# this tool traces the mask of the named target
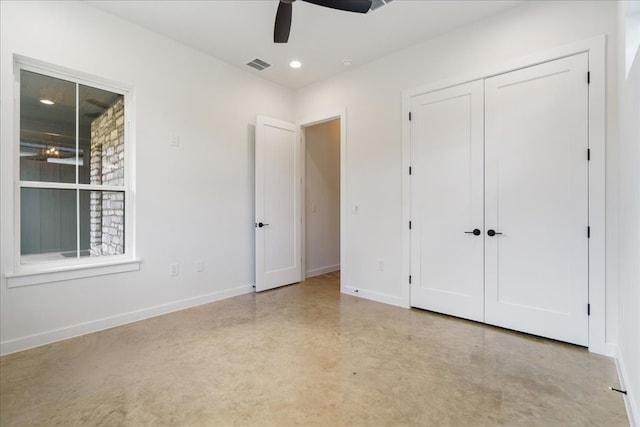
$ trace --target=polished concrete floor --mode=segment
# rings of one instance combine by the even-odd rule
[[[418,310],[403,309],[339,294],[339,275],[334,273],[266,293],[246,295],[2,357],[0,361],[0,426],[470,426],[628,426],[622,397],[607,387],[618,384],[613,359],[588,353],[585,349]]]

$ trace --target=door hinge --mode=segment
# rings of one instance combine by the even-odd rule
[[[587,160],[590,161],[591,159],[591,153],[590,149],[587,149]]]
[[[409,166],[409,175],[413,174],[412,173],[412,168],[413,167]]]
[[[412,114],[413,113],[409,112],[409,121],[413,120],[412,119]]]
[[[587,83],[590,84],[590,71],[588,71],[587,74]]]
[[[409,275],[409,284],[413,283],[412,282],[412,277],[413,276]]]
[[[587,229],[587,237],[590,238],[590,234],[591,234],[590,230],[590,226],[588,226]]]
[[[411,231],[412,227],[412,221],[409,221],[409,228]]]
[[[590,316],[590,305],[588,302],[587,307],[587,315]]]

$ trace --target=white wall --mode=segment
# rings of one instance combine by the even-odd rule
[[[340,120],[336,119],[316,125],[304,128],[306,151],[305,174],[305,245],[306,273],[307,277],[338,270],[340,266]]]
[[[0,339],[4,353],[41,343],[234,294],[251,291],[253,276],[253,217],[254,207],[253,182],[254,128],[256,113],[292,121],[294,101],[292,92],[167,39],[113,17],[80,2],[4,2],[0,3],[1,153],[1,220]],[[12,190],[13,158],[17,145],[13,138],[13,53],[131,85],[135,89],[137,237],[137,254],[142,260],[141,271],[9,289],[4,274],[11,270],[13,222]],[[180,262],[180,277],[169,277],[169,263]],[[180,135],[179,148],[169,146],[170,134]],[[205,272],[196,273],[195,265],[197,258],[205,262]]]
[[[297,91],[296,115],[305,116],[333,108],[347,107],[348,115],[346,142],[347,146],[346,209],[350,210],[353,204],[360,204],[359,215],[349,214],[347,223],[346,264],[342,268],[342,280],[349,288],[358,289],[358,295],[400,305],[407,304],[407,278],[402,276],[402,232],[407,225],[402,220],[402,163],[401,136],[401,91],[482,70],[526,56],[603,34],[609,37],[607,55],[607,269],[607,341],[615,341],[617,320],[616,258],[617,244],[616,210],[617,206],[617,129],[616,58],[617,14],[615,1],[527,2],[503,13],[358,67],[339,76]],[[384,272],[377,269],[378,259],[385,261]]]
[[[635,59],[627,80],[625,77],[624,56],[626,42],[625,21],[629,4],[622,1],[619,5],[619,66],[618,70],[619,118],[619,134],[620,138],[618,171],[619,177],[618,199],[619,203],[618,217],[619,237],[619,296],[620,294],[618,360],[623,376],[624,386],[629,391],[627,404],[632,413],[636,424],[640,426],[640,53],[636,52]]]

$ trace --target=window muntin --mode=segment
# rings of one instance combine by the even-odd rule
[[[81,259],[125,254],[125,216],[128,186],[125,171],[126,152],[125,141],[125,97],[123,93],[80,83],[71,78],[59,78],[24,68],[20,69],[19,193],[20,197],[19,228],[20,264],[34,264],[46,261],[68,262]]]

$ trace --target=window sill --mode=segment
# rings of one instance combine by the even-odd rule
[[[75,265],[69,265],[54,267],[49,266],[44,270],[41,265],[37,268],[30,268],[26,267],[18,272],[8,273],[4,276],[7,278],[7,286],[11,288],[84,278],[105,275],[134,271],[139,271],[141,260],[137,259],[123,259],[105,262]]]

